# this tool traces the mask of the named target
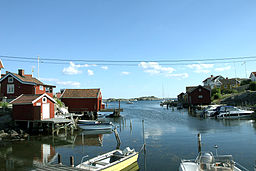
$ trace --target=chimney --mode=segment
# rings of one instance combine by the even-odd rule
[[[211,79],[213,76],[214,75],[211,75]]]
[[[24,76],[24,70],[23,69],[19,69],[18,71],[18,75],[23,76]]]
[[[228,77],[225,78],[228,79]]]

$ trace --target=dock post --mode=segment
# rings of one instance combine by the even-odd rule
[[[52,135],[54,135],[54,123],[50,124],[52,125]]]
[[[84,133],[82,133],[82,143],[84,146]]]
[[[198,153],[201,152],[201,134],[199,132],[197,136],[198,136]]]
[[[116,128],[115,127],[114,132],[117,142],[117,149],[119,149],[121,142],[119,135]]]
[[[58,164],[62,165],[61,160],[61,156],[62,155],[58,154]]]
[[[70,166],[73,167],[74,167],[74,157],[72,156],[70,156]]]
[[[27,129],[31,128],[30,127],[30,121],[28,121],[27,124]]]
[[[120,109],[120,99],[119,101],[119,111]]]
[[[143,141],[144,151],[144,155],[146,151],[146,146],[145,137],[144,124],[144,120],[142,120],[142,124],[143,132]]]

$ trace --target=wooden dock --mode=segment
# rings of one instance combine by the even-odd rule
[[[49,165],[43,165],[39,166],[41,165],[36,166],[36,169],[34,170],[39,171],[84,171],[84,169],[81,169],[74,167],[67,166],[59,164],[53,164]]]
[[[58,135],[60,130],[63,129],[64,129],[66,134],[69,129],[71,132],[71,136],[73,133],[74,129],[77,129],[76,122],[77,124],[77,120],[72,119],[58,118],[49,118],[51,119],[35,120],[16,120],[14,125],[23,124],[25,123],[28,130],[37,129],[37,130],[42,132],[41,130],[49,132],[51,132],[53,136],[56,133]]]

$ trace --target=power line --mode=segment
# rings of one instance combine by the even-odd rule
[[[71,62],[82,62],[93,63],[91,62],[98,63],[102,62],[109,63],[130,63],[147,62],[151,62],[168,63],[166,62],[172,63],[193,62],[218,61],[222,61],[241,60],[256,59],[256,56],[245,56],[241,57],[235,57],[217,58],[199,59],[182,59],[164,60],[122,60],[90,60],[74,59],[70,59],[52,58],[40,58],[40,60],[47,61],[52,61]],[[11,56],[7,56],[1,55],[0,57],[10,59],[22,59],[35,61],[39,59],[35,57],[27,57]]]

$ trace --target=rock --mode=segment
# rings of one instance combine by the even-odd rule
[[[0,138],[4,138],[8,136],[8,134],[6,133],[0,133]]]
[[[0,130],[0,134],[5,133],[4,130]]]
[[[10,132],[10,136],[13,137],[20,135],[14,130],[11,130]]]

